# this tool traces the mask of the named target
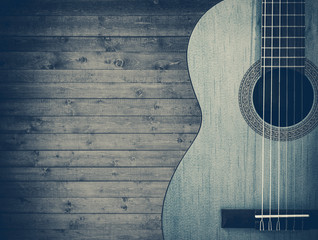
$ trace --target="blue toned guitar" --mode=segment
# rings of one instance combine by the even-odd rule
[[[208,11],[198,22],[191,36],[188,48],[188,68],[194,90],[202,111],[202,121],[199,133],[180,163],[169,185],[165,198],[162,217],[164,239],[169,240],[205,239],[266,240],[274,239],[281,240],[318,240],[318,72],[318,0],[225,0]]]

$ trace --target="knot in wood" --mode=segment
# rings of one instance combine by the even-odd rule
[[[128,207],[127,205],[121,205],[121,208],[125,211],[127,211]]]
[[[65,101],[65,105],[71,105],[72,103],[73,102],[69,99],[68,99],[66,100]]]
[[[109,59],[107,59],[103,62],[106,64],[111,64],[113,62]]]
[[[37,156],[37,158],[40,154],[41,153],[37,150],[32,152],[36,155],[34,156]]]
[[[182,143],[184,140],[183,139],[179,137],[177,140],[178,143]]]
[[[159,109],[161,107],[159,105],[155,104],[154,107],[155,110]]]
[[[116,52],[116,49],[114,47],[110,46],[106,46],[105,49],[106,52]]]
[[[82,63],[86,63],[88,60],[86,57],[82,57],[80,58],[75,61]]]
[[[139,98],[140,97],[144,94],[143,93],[142,89],[138,89],[136,92],[136,94]]]
[[[118,166],[118,160],[112,160],[111,165],[111,166],[116,167],[114,166]]]
[[[64,212],[67,213],[71,213],[72,209],[72,203],[68,200],[66,204],[66,206]]]
[[[169,64],[162,62],[157,62],[154,67],[156,71],[157,70],[167,70],[169,68]]]
[[[152,116],[148,116],[147,118],[150,122],[154,121],[154,117]]]
[[[48,69],[52,69],[50,70],[55,69],[55,65],[54,64],[50,64],[49,66],[48,64]]]
[[[41,126],[45,123],[44,122],[41,118],[36,118],[34,122],[33,120],[33,124],[36,126]]]
[[[88,145],[88,146],[92,144],[93,142],[93,141],[89,139],[86,141],[86,145]]]
[[[103,37],[103,40],[107,42],[108,42],[112,41],[111,37]]]
[[[158,70],[166,70],[170,68],[172,66],[179,65],[181,64],[181,60],[177,60],[172,62],[170,61],[164,60],[160,60],[156,62],[154,66],[155,69]]]
[[[39,155],[40,155],[39,151],[34,151],[33,154],[34,155],[33,158],[33,166],[38,166],[39,162]]]
[[[124,60],[120,59],[116,59],[114,62],[114,65],[117,67],[123,67],[125,63]]]
[[[50,171],[50,169],[48,168],[42,168],[42,171],[41,175],[44,176],[48,175],[48,174]]]

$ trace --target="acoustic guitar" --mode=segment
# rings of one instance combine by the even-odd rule
[[[202,121],[199,133],[177,168],[166,193],[162,216],[164,240],[191,239],[280,240],[318,240],[318,82],[318,0],[225,0],[208,11],[198,22],[190,38],[188,49],[188,67],[194,91],[202,111]]]

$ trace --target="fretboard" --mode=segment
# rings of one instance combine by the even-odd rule
[[[305,0],[262,0],[262,66],[268,68],[274,67],[291,68],[304,68],[305,63]]]

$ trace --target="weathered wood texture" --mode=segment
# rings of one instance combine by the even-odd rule
[[[155,15],[149,16],[69,16],[2,16],[0,19],[0,35],[3,36],[119,36],[123,37],[136,36],[188,36],[191,32],[195,24],[202,14],[187,14],[189,15],[159,16]]]
[[[192,142],[192,141],[196,134],[95,134],[93,133],[89,134],[0,134],[0,150],[36,150],[34,149],[43,150],[167,150],[165,151],[174,150],[186,150]]]
[[[164,116],[169,115],[180,116],[191,115],[200,116],[200,109],[195,99],[92,99],[48,99],[0,99],[0,111],[3,116],[65,116],[128,116],[138,116],[142,115],[151,116]]]
[[[0,221],[2,228],[9,229],[82,229],[121,229],[124,231],[125,229],[138,230],[153,230],[161,229],[160,214],[112,214],[74,214],[70,215],[60,214],[53,214],[48,216],[45,214],[34,214],[35,217],[31,219],[25,214],[2,214]]]
[[[2,167],[175,167],[183,155],[185,151],[158,151],[160,150],[152,151],[125,151],[123,150],[117,151],[43,151],[33,150],[35,151],[2,151],[0,165]]]
[[[111,213],[111,214],[118,213],[131,213],[140,214],[144,213],[151,214],[151,213],[160,214],[162,205],[163,198],[155,198],[151,197],[139,198],[131,198],[123,197],[121,198],[20,198],[0,199],[0,211],[7,213],[47,213],[45,214],[54,213],[69,213],[84,214],[88,213],[92,214]]]
[[[55,181],[56,182],[10,182],[2,184],[0,191],[0,197],[3,198],[30,198],[32,197],[37,198],[68,198],[72,197],[77,198],[113,198],[126,197],[130,198],[141,197],[162,197],[166,190],[169,181],[142,182],[138,181],[108,182],[103,181],[93,182],[79,181],[71,182],[63,181],[59,182]]]
[[[127,240],[162,240],[162,232],[159,228],[159,230],[150,229],[152,230],[138,230],[111,228],[113,229],[97,229],[89,230],[91,229],[79,230],[73,229],[67,230],[63,229],[53,230],[44,229],[46,230],[20,229],[10,229],[0,230],[0,235],[7,239],[15,239],[32,240],[36,239],[55,240],[67,240],[71,239],[90,240],[94,237],[94,240],[116,239]]]
[[[0,84],[0,98],[78,98],[131,98],[193,98],[193,91],[190,84],[140,84],[119,84],[91,83],[88,87],[86,83],[50,83],[40,84],[41,83],[35,85],[27,84]]]
[[[161,214],[164,195],[173,172],[198,131],[201,121],[201,113],[193,92],[187,70],[186,53],[190,33],[198,20],[208,8],[220,1],[218,0],[26,0],[2,0],[0,6],[0,239],[9,240],[119,239],[132,240],[147,239],[162,240]]]
[[[8,182],[9,181],[169,181],[171,176],[174,172],[174,168],[157,167],[155,168],[100,168],[67,168],[64,167],[60,168],[0,168],[0,182],[4,181]]]
[[[117,37],[107,37],[103,36],[99,37],[8,37],[0,36],[0,51],[6,52],[11,51],[17,52],[19,51],[23,52],[28,51],[45,51],[62,52],[95,51],[118,52],[150,52],[154,53],[159,52],[185,52],[187,47],[189,38],[185,36],[186,37],[131,37],[127,38]]]
[[[52,70],[0,70],[0,83],[34,83],[34,85],[38,83],[188,83],[190,80],[187,70],[168,70],[170,71],[162,70],[115,70],[117,71],[109,70],[58,70],[60,71]]]
[[[61,0],[26,0],[22,1],[16,0],[3,0],[5,8],[1,8],[0,11],[1,15],[54,15],[61,16],[65,15],[70,16],[77,16],[94,15],[92,16],[126,15],[130,16],[137,15],[143,15],[147,16],[156,15],[185,15],[194,13],[198,13],[202,14],[219,0],[128,0],[93,0],[95,1],[87,0],[69,0],[65,1]]]
[[[81,69],[86,70],[118,70],[120,69],[127,70],[182,70],[186,69],[185,53],[179,53],[159,52],[155,54],[151,53],[112,52],[25,52],[21,53],[17,52],[1,52],[0,70],[6,70],[10,69],[25,70],[33,69],[38,70],[54,69],[59,70],[77,70]]]
[[[0,127],[0,133],[71,133],[75,134],[84,133],[93,133],[97,134],[114,133],[147,133],[145,134],[154,133],[191,133],[195,134],[198,131],[200,122],[200,117],[196,116],[133,116],[126,117],[124,116],[117,116],[105,117],[101,116],[83,117],[66,117],[62,116],[56,117],[13,117],[7,116],[9,117],[0,117],[1,124]],[[94,121],[94,125],[90,124]]]

